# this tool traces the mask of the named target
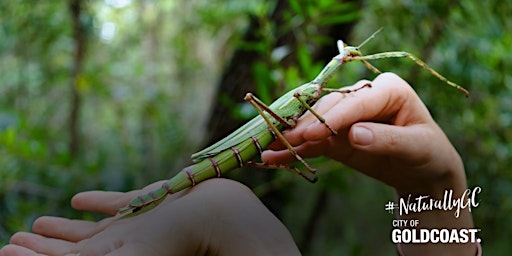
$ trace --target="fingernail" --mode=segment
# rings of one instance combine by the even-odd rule
[[[373,143],[373,134],[369,129],[362,127],[354,127],[352,130],[352,135],[353,143],[356,144],[364,146],[369,145]]]

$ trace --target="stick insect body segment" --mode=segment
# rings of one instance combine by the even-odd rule
[[[347,57],[361,53],[350,48],[344,47],[338,56],[333,58],[314,80],[288,92],[279,98],[268,107],[250,94],[245,98],[259,111],[259,115],[220,141],[192,155],[192,159],[195,164],[184,168],[175,176],[166,182],[158,189],[148,194],[137,197],[126,207],[120,210],[119,213],[129,215],[144,212],[152,208],[161,202],[166,195],[175,193],[212,177],[218,177],[230,170],[246,165],[252,159],[257,156],[276,139],[280,139],[297,159],[304,164],[311,173],[315,172],[293,149],[284,139],[280,132],[287,128],[294,127],[295,123],[308,109],[312,111],[311,107],[321,96],[323,87],[344,62]],[[293,170],[311,182],[315,182],[317,178],[310,178],[296,168],[291,167],[286,169]],[[326,123],[319,115],[315,114],[321,122]],[[258,163],[250,162],[250,166]]]
[[[269,130],[265,129],[235,146],[226,149],[214,156],[206,158],[193,165],[184,168],[172,178],[164,182],[161,187],[145,195],[140,196],[131,201],[129,205],[119,211],[120,214],[133,213],[145,212],[158,204],[169,194],[173,194],[186,188],[191,187],[204,180],[215,177],[220,177],[228,171],[243,166],[245,162],[249,161],[262,152],[270,143],[274,141],[274,137]]]
[[[308,110],[336,136],[336,132],[328,126],[323,118],[309,107],[319,100],[323,92],[331,92],[350,93],[372,85],[367,84],[353,90],[324,89],[324,87],[343,64],[352,61],[361,61],[372,71],[379,73],[381,72],[366,61],[375,59],[399,57],[406,57],[411,59],[417,64],[429,71],[438,78],[468,95],[467,90],[448,80],[423,62],[407,52],[386,52],[363,56],[359,50],[361,46],[374,36],[379,30],[357,47],[344,45],[343,41],[339,40],[338,45],[340,53],[329,62],[314,80],[288,92],[268,106],[249,93],[245,99],[255,107],[260,114],[220,141],[192,155],[192,160],[194,164],[184,168],[177,175],[163,183],[160,188],[149,193],[136,198],[127,206],[119,210],[121,217],[129,217],[150,210],[163,201],[168,194],[172,194],[195,185],[200,182],[213,177],[219,177],[229,171],[242,166],[254,166],[273,169],[284,169],[294,171],[311,182],[315,182],[317,178],[310,178],[295,166],[273,165],[253,162],[252,159],[259,155],[275,140],[280,140],[295,158],[303,164],[310,173],[314,174],[315,170],[308,165],[295,151],[291,145],[286,141],[281,133],[285,129],[294,127],[298,119]]]

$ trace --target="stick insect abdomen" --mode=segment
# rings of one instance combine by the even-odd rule
[[[203,181],[211,178],[220,177],[229,171],[243,166],[250,160],[259,154],[275,140],[275,137],[270,129],[266,129],[238,144],[227,149],[214,156],[206,158],[195,164],[183,168],[179,173],[169,180],[165,181],[161,187],[147,194],[138,197],[131,201],[129,205],[118,212],[121,214],[129,214],[127,216],[144,212],[153,208],[161,202],[168,194],[172,194],[193,186]]]

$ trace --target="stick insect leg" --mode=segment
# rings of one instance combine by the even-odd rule
[[[300,97],[303,96],[308,96],[308,95],[302,92],[295,92],[294,97],[298,99],[304,107],[308,109],[321,123],[325,125],[328,130],[329,128],[329,130],[333,136],[338,134],[337,133],[337,132],[328,125],[323,117],[314,110],[313,110],[311,106]],[[371,87],[371,83],[367,83],[360,87],[355,89],[348,89],[344,90],[327,88],[320,88],[321,93],[322,92],[327,92],[350,93],[355,92],[366,87]]]
[[[268,113],[275,119],[285,127],[288,128],[294,128],[296,124],[295,123],[294,121],[290,122],[278,115],[273,111],[264,103],[259,99],[256,97],[251,93],[247,93],[247,94],[244,99],[250,103],[254,106],[261,116],[266,117],[263,113],[263,111],[267,112]]]
[[[365,60],[360,60],[366,67],[374,73],[379,74],[383,73],[374,66],[367,61]]]
[[[275,116],[282,120],[290,126],[294,126],[295,125],[290,125],[287,121],[280,117],[266,105],[255,97],[252,93],[247,93],[244,99],[253,105],[258,112],[264,119],[271,131],[286,147],[293,156],[305,166],[307,170],[313,174],[316,174],[316,169],[313,168],[299,155],[297,153],[290,144],[284,137],[282,134],[272,122],[267,115],[263,112],[266,111],[273,117]]]
[[[294,97],[308,110],[330,131],[333,136],[338,134],[337,133],[335,130],[334,130],[328,125],[323,117],[315,111],[313,110],[311,106],[301,98],[301,96],[306,96],[308,95],[302,92],[296,92],[295,94],[294,92]]]
[[[312,183],[316,183],[318,179],[315,175],[313,178],[309,177],[305,174],[299,169],[297,167],[280,164],[275,164],[259,163],[251,161],[247,161],[249,162],[244,163],[244,166],[250,166],[258,168],[270,169],[283,170],[287,170],[292,171],[296,173],[308,181]]]
[[[442,81],[455,88],[463,92],[468,98],[469,92],[464,88],[459,85],[452,82],[440,74],[421,60],[413,55],[407,52],[396,51],[394,52],[386,52],[368,55],[362,56],[358,56],[350,57],[350,61],[357,60],[364,61],[376,59],[389,58],[408,58],[414,61],[418,65],[422,67],[428,71],[436,77]]]
[[[367,87],[369,88],[373,87],[371,85],[371,83],[367,83],[355,89],[341,89],[325,88],[321,88],[322,92],[326,92],[330,93],[335,92],[342,93],[346,94],[355,92]]]

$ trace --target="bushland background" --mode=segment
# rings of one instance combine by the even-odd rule
[[[189,155],[232,131],[255,112],[241,100],[249,90],[268,103],[290,88],[310,80],[336,53],[337,38],[356,46],[380,27],[385,29],[361,49],[366,53],[399,50],[409,51],[424,60],[447,77],[469,89],[472,95],[467,98],[405,59],[373,61],[381,70],[396,72],[411,83],[460,153],[465,163],[469,186],[481,186],[480,206],[472,211],[486,255],[495,255],[511,251],[512,214],[512,74],[512,0],[468,1],[419,1],[253,0],[163,1],[93,0],[41,1],[13,0],[0,3],[0,245],[6,244],[13,232],[29,229],[34,219],[44,214],[94,220],[104,216],[75,211],[69,205],[70,197],[78,192],[92,189],[127,191],[171,176],[189,163]],[[311,160],[311,164],[320,169],[319,183],[313,185],[285,171],[237,170],[228,176],[252,187],[263,201],[288,227],[305,255],[362,255],[391,254],[395,250],[390,240],[392,214],[385,212],[383,205],[394,198],[392,189],[337,163],[322,158]],[[375,77],[362,64],[349,63],[329,85],[339,87]]]

